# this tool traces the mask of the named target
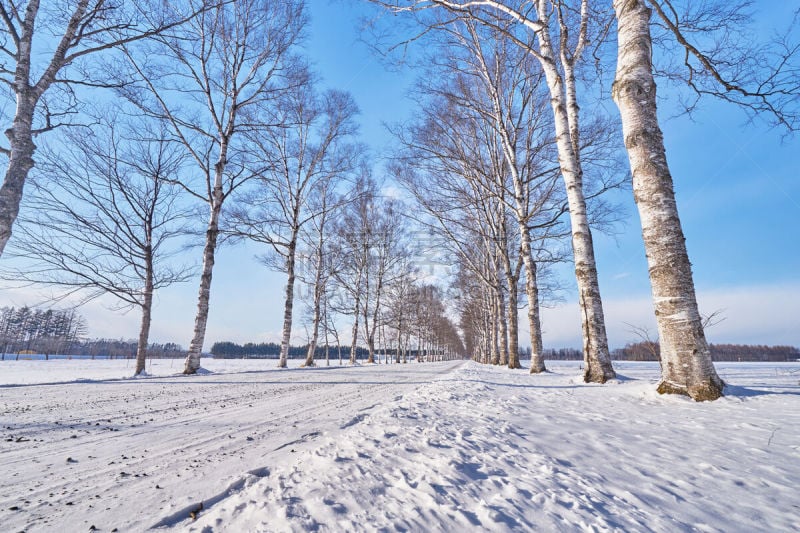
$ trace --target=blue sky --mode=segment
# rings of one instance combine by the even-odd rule
[[[667,118],[677,110],[663,90],[662,123],[682,221],[693,266],[701,313],[721,310],[726,319],[707,333],[710,341],[800,345],[800,181],[799,176],[800,138],[784,138],[761,123],[747,124],[745,115],[735,107],[708,100],[693,117]],[[377,156],[392,144],[383,124],[412,117],[414,105],[405,95],[414,78],[413,72],[387,68],[358,37],[356,2],[309,1],[311,20],[307,49],[327,86],[351,91],[360,107],[362,135]],[[221,249],[214,273],[206,349],[215,341],[278,341],[280,333],[284,276],[269,272],[252,258],[260,250],[249,246]],[[630,191],[616,196],[626,211],[626,222],[615,236],[596,235],[596,252],[611,347],[635,340],[625,322],[654,328],[645,260],[638,219]],[[173,341],[187,346],[191,333],[196,302],[196,282],[164,290],[157,297],[152,336],[153,341]],[[549,347],[580,346],[580,321],[572,289],[563,294],[564,302],[544,311],[545,344]],[[85,309],[93,336],[134,338],[138,319],[134,312],[122,317],[96,304]],[[0,305],[28,304],[26,293],[10,291]],[[296,340],[302,341],[304,331],[301,317],[295,319]],[[570,267],[563,267],[564,283],[570,290]],[[608,111],[616,113],[614,104],[607,102]],[[522,331],[522,343],[527,345],[526,331]],[[294,308],[302,312],[302,303]]]

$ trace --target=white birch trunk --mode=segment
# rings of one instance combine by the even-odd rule
[[[7,170],[0,191],[0,257],[11,235],[13,225],[18,215],[25,182],[28,175],[34,164],[33,155],[37,146],[32,141],[32,124],[35,101],[25,95],[17,95],[17,110],[12,127],[5,132],[10,142],[10,155]]]
[[[497,290],[498,298],[498,315],[499,329],[498,333],[499,337],[499,358],[496,364],[503,365],[507,365],[508,351],[509,347],[508,336],[507,307],[504,292],[502,285],[498,284]]]
[[[203,253],[203,259],[198,298],[198,303],[193,335],[185,362],[184,374],[195,374],[200,367],[201,356],[208,319],[210,296],[210,291],[215,260],[215,253],[219,231],[219,220],[223,199],[222,184],[222,170],[218,169],[217,175],[210,203],[210,215],[206,233],[206,240]]]
[[[136,359],[135,376],[142,374],[145,370],[148,343],[151,324],[151,317],[154,287],[154,280],[152,251],[149,246],[145,251],[145,260],[146,264],[145,279],[145,286],[143,291],[142,312],[140,330],[137,347]]]
[[[375,304],[372,315],[372,323],[368,333],[369,355],[368,363],[374,363],[375,342],[375,337],[378,326],[378,318],[381,302],[383,287],[383,280],[385,273],[383,270],[383,264],[379,268],[375,300]]]
[[[388,358],[388,354],[386,345],[385,332],[385,325],[381,324],[379,331],[379,346],[381,347],[384,365],[389,363]]]
[[[495,365],[499,364],[500,357],[499,314],[499,309],[498,300],[495,288],[492,288],[491,303],[492,303],[491,312],[491,327],[490,331],[491,339],[491,358],[489,362],[490,364]]]
[[[541,61],[551,98],[560,168],[566,188],[571,227],[573,256],[582,318],[583,348],[585,366],[584,381],[603,383],[615,377],[609,353],[592,238],[587,215],[579,153],[575,150],[572,138],[563,78],[556,67],[555,57],[548,32],[549,24],[548,8],[545,2],[539,2],[539,18],[544,27],[536,32],[541,54],[545,60]],[[570,110],[576,119],[577,113],[576,107]]]
[[[33,119],[37,103],[55,80],[59,71],[66,65],[65,57],[87,10],[88,0],[79,0],[76,4],[50,62],[38,81],[32,85],[31,74],[31,57],[36,20],[40,4],[39,0],[30,0],[27,4],[16,45],[17,53],[11,60],[16,62],[12,87],[16,98],[16,107],[11,127],[4,132],[10,143],[8,151],[9,161],[3,183],[0,187],[0,257],[11,235],[13,225],[18,215],[25,182],[30,171],[34,165],[33,157],[36,147],[33,141]]]
[[[293,314],[296,250],[298,229],[294,227],[287,251],[286,261],[287,281],[285,292],[284,319],[283,325],[280,357],[278,365],[279,368],[286,368],[291,338]]]
[[[521,241],[521,250],[526,280],[526,295],[528,302],[528,308],[527,315],[530,334],[531,348],[531,358],[530,373],[540,373],[546,371],[542,350],[543,348],[540,319],[538,291],[537,266],[533,258],[532,251],[530,230],[528,226],[528,215],[524,201],[527,195],[519,175],[512,165],[512,175],[514,187],[515,207],[515,214]]]
[[[375,330],[369,324],[369,320],[367,317],[368,314],[365,310],[365,334],[367,342],[368,354],[366,364],[372,364],[375,362],[374,355],[375,349],[374,336],[371,332]]]
[[[488,289],[485,286],[482,291],[482,295],[486,312],[483,313],[484,318],[485,336],[485,345],[483,355],[482,364],[490,364],[494,343],[494,328],[492,318],[493,315],[492,310],[493,309],[491,295]]]
[[[318,302],[315,301],[313,311],[311,336],[307,352],[307,356],[302,366],[305,367],[311,367],[315,366],[314,358],[318,340],[319,331],[320,311]],[[317,295],[315,294],[314,298],[317,299]]]
[[[513,269],[511,263],[507,250],[507,243],[505,237],[502,237],[501,243],[504,266],[506,274],[506,283],[508,291],[508,302],[506,310],[507,322],[507,355],[506,360],[500,364],[507,364],[509,369],[517,369],[521,368],[519,361],[518,306],[517,286],[518,284],[519,269]],[[503,233],[505,236],[506,231],[505,224],[503,224]]]
[[[322,333],[325,337],[325,366],[331,366],[331,351],[330,336],[328,332],[328,298],[323,291],[323,304],[324,306],[322,312]]]
[[[370,364],[374,363],[374,338],[371,338],[370,317],[369,309],[371,273],[370,269],[371,265],[371,260],[369,254],[369,241],[364,241],[362,252],[363,278],[364,283],[363,298],[363,315],[365,339],[367,343],[368,352],[367,363]],[[364,235],[369,235],[365,230]]]
[[[613,0],[618,24],[618,64],[612,94],[621,114],[624,139],[633,176],[634,197],[639,211],[660,341],[662,378],[658,388],[659,393],[674,393],[687,395],[698,401],[714,400],[722,396],[724,384],[715,371],[705,337],[697,305],[691,268],[679,217],[661,131],[658,122],[656,103],[656,86],[652,69],[652,45],[650,31],[650,10],[642,0]]]
[[[539,373],[546,372],[543,349],[539,302],[537,271],[537,265],[531,256],[530,238],[523,237],[523,258],[525,264],[526,280],[526,294],[528,302],[528,307],[527,316],[530,330],[531,352],[530,373]],[[525,230],[523,236],[528,232]]]
[[[418,329],[417,347],[418,345],[417,355],[416,359],[418,363],[423,361],[423,343],[424,341],[421,326]]]
[[[521,368],[519,361],[519,348],[517,291],[516,289],[517,279],[509,276],[508,281],[509,285],[513,283],[513,289],[509,288],[509,295],[507,312],[508,320],[508,351],[507,364],[509,369],[517,369]]]
[[[397,350],[395,358],[395,363],[400,363],[401,359],[402,340],[404,333],[404,321],[403,323],[404,317],[403,311],[404,309],[405,303],[402,298],[401,298],[398,304],[399,308],[398,315],[398,322],[397,327],[398,331],[397,344]]]
[[[364,313],[364,324],[365,340],[367,341],[367,345],[368,353],[366,363],[369,364],[374,364],[374,350],[375,352],[374,343],[374,337],[371,336],[370,331],[372,331],[369,320],[369,313],[365,308]]]
[[[360,303],[360,293],[356,290],[354,306],[354,321],[352,331],[352,338],[349,364],[357,364],[357,347],[359,323]]]
[[[323,216],[317,246],[315,261],[315,268],[313,312],[311,338],[310,340],[306,359],[303,365],[305,367],[314,366],[314,356],[318,339],[319,329],[321,317],[321,304],[324,287],[322,281],[322,271],[324,267],[323,261],[324,253],[323,255],[324,235],[323,231],[324,223],[324,213]]]
[[[0,186],[0,256],[11,235],[13,225],[17,217],[27,175],[34,165],[33,155],[37,145],[33,144],[32,131],[33,116],[38,98],[31,92],[30,81],[31,50],[33,31],[33,25],[39,5],[38,0],[31,0],[26,8],[25,23],[28,28],[20,37],[18,48],[14,85],[16,96],[16,108],[12,126],[5,133],[10,142],[8,165],[2,186]]]

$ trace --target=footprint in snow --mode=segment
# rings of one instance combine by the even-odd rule
[[[365,420],[369,416],[365,414],[359,414],[341,426],[340,425],[340,429],[345,429],[353,426],[360,423]]]

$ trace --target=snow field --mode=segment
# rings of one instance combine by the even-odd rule
[[[653,382],[625,380],[604,386],[581,384],[574,365],[549,364],[558,373],[536,376],[470,363],[448,375],[354,418],[335,435],[328,435],[291,465],[283,465],[245,490],[222,501],[187,529],[191,531],[513,531],[797,531],[800,520],[795,488],[800,480],[800,416],[797,381],[790,368],[765,381],[785,384],[772,390],[732,387],[732,396],[713,404],[699,404],[680,398],[663,398],[652,392]],[[750,377],[755,367],[721,367],[722,373],[732,379]],[[621,365],[621,373],[652,373],[654,365]]]
[[[0,386],[0,523],[4,531],[88,530],[92,524],[99,530],[139,531],[151,528],[182,531],[525,531],[795,531],[800,529],[800,505],[796,498],[800,466],[800,364],[717,364],[718,371],[729,385],[726,398],[706,404],[656,394],[657,363],[615,363],[622,378],[606,385],[583,385],[577,362],[549,362],[550,373],[539,376],[466,362],[285,370],[272,370],[273,362],[228,360],[219,362],[213,374],[193,377],[175,376],[72,382],[50,385]],[[0,381],[35,381],[32,371],[7,374],[0,365]],[[74,378],[120,371],[75,369]],[[169,372],[154,363],[148,373]],[[52,380],[36,368],[39,381]]]
[[[48,361],[40,360],[0,361],[0,384],[5,385],[59,383],[64,383],[83,380],[87,381],[132,379],[135,368],[135,359],[96,360],[86,359],[52,359]],[[224,359],[202,358],[202,369],[215,373],[248,372],[270,370],[277,367],[277,359]],[[182,373],[184,366],[184,359],[152,359],[147,361],[146,368],[147,377],[159,376],[164,377]],[[298,368],[304,361],[291,359],[287,361],[290,368]],[[338,360],[331,362],[331,366],[338,365]],[[322,360],[320,369],[326,364]]]

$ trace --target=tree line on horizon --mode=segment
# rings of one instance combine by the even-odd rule
[[[722,343],[724,344],[709,343],[710,354],[714,361],[739,362],[791,362],[800,361],[800,348],[787,345],[753,345]],[[636,343],[628,343],[625,347],[616,349],[612,352],[614,359],[633,361],[660,361],[660,346],[658,342],[641,341]]]
[[[17,359],[20,355],[75,356],[130,359],[136,357],[138,341],[118,339],[87,339],[88,324],[85,318],[74,309],[37,309],[24,306],[19,308],[11,307],[0,308],[0,357],[4,360],[10,355]],[[709,346],[714,361],[780,362],[800,360],[800,348],[781,345],[711,344]],[[438,342],[423,343],[407,350],[400,350],[396,346],[382,345],[375,361],[389,362],[428,361],[451,358],[454,354],[447,344]],[[280,358],[282,344],[271,342],[237,344],[230,341],[216,341],[208,352],[216,358]],[[632,342],[611,351],[612,359],[622,361],[659,361],[660,345],[653,341]],[[185,358],[187,351],[176,343],[149,343],[148,359],[173,358]],[[336,358],[342,365],[344,353],[349,357],[351,345],[321,344],[315,347],[315,359],[329,361]],[[583,360],[582,350],[571,348],[549,348],[542,351],[546,360]],[[307,358],[309,344],[289,346],[288,359]],[[369,360],[369,347],[359,346],[355,349],[357,360]],[[531,359],[530,347],[520,349],[519,356],[523,359]]]
[[[720,344],[710,343],[709,347],[714,361],[743,362],[791,362],[800,361],[800,348],[787,345],[774,345]],[[218,341],[211,346],[210,353],[216,358],[258,358],[262,357],[277,358],[280,354],[280,345],[276,343],[248,343],[240,344],[229,341]],[[611,351],[612,360],[620,361],[659,361],[659,344],[641,341],[627,344],[623,347]],[[583,354],[581,350],[573,348],[547,348],[543,350],[544,359],[553,361],[576,360],[583,360]],[[335,352],[350,352],[350,346],[317,346],[316,359],[325,359]],[[289,356],[292,360],[306,357],[308,345],[290,346]],[[389,361],[400,362],[400,353],[394,349],[386,349],[384,355],[389,354],[388,358],[384,357],[384,362]],[[408,359],[425,360],[425,351],[410,350],[407,355]],[[520,359],[531,359],[531,347],[520,349]],[[366,359],[369,353],[367,348],[359,347],[357,351],[359,359]]]
[[[277,343],[250,343],[238,344],[230,341],[214,342],[209,353],[215,358],[227,359],[244,358],[258,358],[279,359],[281,352],[281,345]],[[394,347],[383,346],[373,359],[374,363],[408,363],[409,361],[424,362],[440,361],[453,359],[457,355],[448,350],[448,346],[438,346],[420,349],[414,348],[404,351]],[[316,345],[315,359],[329,362],[333,359],[337,359],[340,366],[344,363],[343,355],[351,353],[352,347],[348,345]],[[292,359],[305,359],[308,353],[309,345],[290,345],[288,357]],[[364,361],[368,360],[369,354],[369,348],[359,345],[356,349],[357,360]]]
[[[78,356],[112,358],[131,358],[135,356],[138,342],[112,339],[87,339],[88,324],[85,318],[73,308],[67,309],[38,309],[24,306],[19,308],[13,307],[0,307],[0,359],[19,359],[20,355],[43,355],[47,360],[51,356]],[[173,343],[151,343],[148,347],[148,358],[184,357],[186,352],[182,347]]]

